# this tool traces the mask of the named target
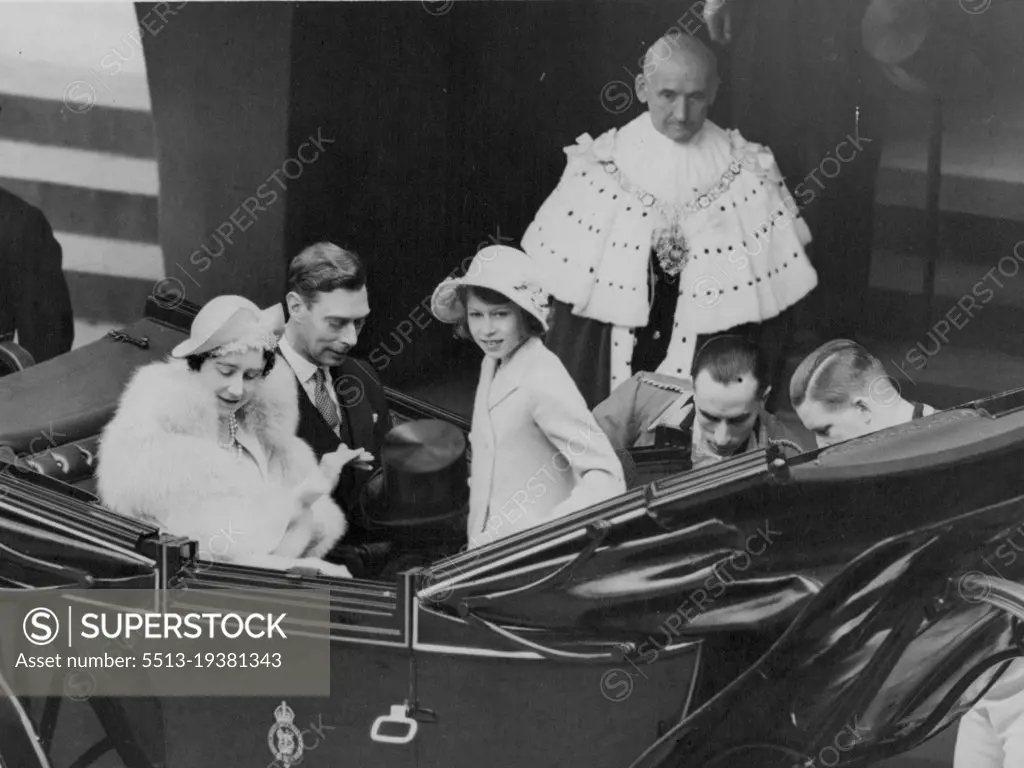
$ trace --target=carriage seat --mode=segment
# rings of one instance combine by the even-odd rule
[[[100,435],[96,435],[68,443],[37,453],[21,457],[27,468],[95,494],[96,479],[95,474],[97,465]]]
[[[95,475],[98,465],[99,444],[101,433],[84,438],[29,455],[21,457],[21,461],[27,468],[95,494],[96,490],[96,479]],[[409,420],[406,416],[392,412],[391,417],[392,426],[396,426]]]

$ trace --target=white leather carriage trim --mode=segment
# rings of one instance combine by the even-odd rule
[[[444,645],[429,644],[414,642],[412,649],[416,651],[438,653],[448,655],[499,658],[506,659],[537,660],[543,660],[543,657],[536,653],[527,651],[497,651],[486,649]]]
[[[485,585],[490,582],[502,580],[518,571],[501,571],[502,566],[514,562],[529,559],[529,556],[544,549],[552,548],[576,538],[582,538],[587,536],[586,528],[581,526],[543,545],[539,545],[523,552],[518,552],[485,567],[489,570],[494,569],[498,571],[492,576],[477,582],[478,585]],[[632,509],[612,517],[610,521],[617,521],[626,522],[646,515],[648,511],[644,505],[637,509]],[[417,599],[429,597],[438,592],[450,589],[447,578],[445,580],[424,589],[417,593]],[[469,568],[459,570],[458,580],[471,578],[478,569]],[[524,566],[522,570],[529,570],[530,566]]]

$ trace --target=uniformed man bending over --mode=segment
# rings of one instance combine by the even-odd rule
[[[910,421],[934,413],[934,409],[924,404],[905,400],[888,375],[882,363],[862,346],[850,340],[839,339],[824,344],[805,358],[794,373],[790,383],[790,397],[797,414],[804,426],[813,433],[820,448]]]
[[[728,334],[714,337],[704,344],[695,355],[689,380],[656,373],[637,372],[594,409],[595,418],[617,451],[638,447],[689,446],[694,469],[749,451],[765,448],[769,440],[785,440],[790,442],[788,453],[798,453],[795,447],[805,448],[796,436],[763,407],[771,389],[767,382],[767,363],[762,349],[740,335]]]

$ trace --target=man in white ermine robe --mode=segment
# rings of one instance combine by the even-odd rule
[[[553,326],[546,343],[563,361],[591,408],[639,370],[686,377],[700,337],[775,318],[810,292],[818,279],[803,249],[811,237],[768,149],[705,120],[719,83],[714,53],[692,36],[660,39],[648,52],[636,84],[637,96],[649,109],[620,129],[612,129],[595,140],[586,134],[565,150],[569,162],[558,186],[547,199],[522,238],[523,249],[538,263],[555,299]]]

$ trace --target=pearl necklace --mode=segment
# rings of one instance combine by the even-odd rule
[[[238,427],[238,422],[234,413],[230,413],[228,417],[229,440],[226,444],[221,442],[218,434],[218,444],[221,448],[229,451],[233,449],[236,454],[236,458],[240,460],[242,457],[242,446],[237,439]]]

